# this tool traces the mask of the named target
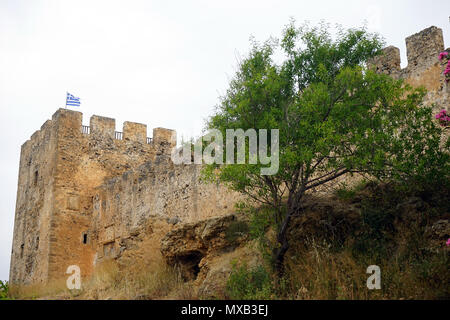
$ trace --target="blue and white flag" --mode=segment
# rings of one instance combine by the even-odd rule
[[[81,102],[80,103],[80,98],[76,97],[71,94],[67,92],[66,102],[66,106],[80,106]]]

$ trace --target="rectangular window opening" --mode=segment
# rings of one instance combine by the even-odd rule
[[[37,184],[39,175],[37,169],[34,174],[34,186],[38,185]]]

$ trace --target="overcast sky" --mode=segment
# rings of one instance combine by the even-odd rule
[[[226,90],[228,81],[236,69],[237,57],[248,53],[250,35],[262,41],[271,36],[278,37],[291,16],[299,23],[307,20],[314,24],[322,20],[347,27],[361,26],[366,20],[370,30],[381,33],[388,44],[400,47],[403,67],[407,64],[404,38],[432,25],[443,28],[446,47],[450,46],[450,0],[412,1],[279,1],[210,0],[194,1],[136,1],[58,0],[50,1],[0,0],[0,108],[2,120],[0,126],[0,174],[0,279],[8,279],[16,194],[20,147],[60,107],[64,107],[66,90],[81,98],[82,104],[79,110],[84,113],[83,122],[88,125],[90,116],[94,114],[116,118],[116,131],[122,131],[123,120],[147,123],[150,137],[152,127],[164,127],[177,130],[179,136],[199,136],[204,119],[210,115],[219,98]]]

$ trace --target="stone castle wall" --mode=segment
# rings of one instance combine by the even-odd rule
[[[95,231],[93,247],[98,250],[94,262],[100,261],[105,258],[118,257],[126,247],[127,240],[143,232],[142,228],[150,218],[165,218],[168,224],[173,224],[199,221],[207,218],[221,216],[233,212],[235,203],[240,197],[221,185],[205,183],[200,180],[201,165],[174,165],[171,160],[166,157],[158,157],[155,161],[146,163],[135,170],[125,173],[121,176],[109,180],[97,189],[98,193],[95,197],[91,231]]]
[[[10,282],[28,282],[47,278],[48,268],[50,233],[50,226],[53,206],[54,188],[54,173],[56,169],[56,121],[49,120],[22,146],[21,151],[17,194],[13,244],[11,257]]]
[[[427,89],[427,94],[424,100],[424,105],[434,105],[433,111],[437,111],[449,108],[450,90],[450,84],[446,82],[443,73],[445,69],[445,65],[438,59],[439,53],[445,50],[442,29],[432,26],[406,38],[407,60],[408,63],[406,68],[401,69],[400,65],[401,61],[400,56],[400,51],[397,47],[389,46],[383,50],[383,54],[375,58],[371,63],[375,65],[377,72],[387,74],[398,79],[403,79],[409,84],[415,87],[422,86]]]
[[[90,117],[90,128],[82,127],[82,113],[60,108],[49,121],[22,146],[19,176],[10,278],[11,283],[27,283],[43,281],[63,275],[68,265],[77,264],[88,273],[92,268],[92,262],[95,250],[84,242],[84,234],[91,226],[92,205],[96,190],[105,180],[122,174],[127,171],[168,152],[175,144],[175,131],[156,127],[153,131],[153,140],[147,139],[147,125],[129,122],[124,123],[123,133],[115,133],[115,120],[97,116]]]

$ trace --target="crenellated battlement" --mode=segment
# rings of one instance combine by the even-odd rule
[[[407,52],[407,67],[403,69],[400,68],[401,61],[399,48],[392,46],[387,47],[383,49],[383,54],[373,59],[372,64],[375,65],[377,71],[388,74],[397,75],[411,73],[413,72],[420,73],[427,70],[432,65],[439,63],[438,56],[444,49],[444,42],[442,29],[432,26],[430,27],[410,36],[405,39]]]
[[[446,66],[439,59],[439,53],[444,51],[444,42],[442,29],[432,26],[410,36],[405,39],[407,52],[407,67],[401,68],[401,61],[399,48],[392,46],[384,48],[382,54],[373,59],[368,63],[374,66],[377,72],[386,74],[398,79],[404,79],[405,82],[415,87],[422,86],[427,89],[427,94],[424,100],[424,104],[431,105],[437,110],[448,107],[450,96],[450,84],[446,82],[443,73]]]
[[[61,108],[54,113],[51,120],[47,120],[30,138],[25,144],[32,143],[40,140],[42,136],[42,132],[58,123],[60,128],[64,127],[71,128],[79,128],[80,133],[85,136],[91,137],[97,139],[111,140],[115,142],[134,142],[152,145],[155,140],[157,144],[166,143],[172,146],[176,146],[176,131],[169,129],[157,127],[153,129],[152,137],[148,137],[147,132],[147,125],[139,123],[127,121],[123,123],[123,127],[121,131],[116,130],[116,119],[95,115],[90,117],[89,126],[82,125],[83,117],[81,112]],[[74,138],[80,137],[75,134]],[[65,121],[58,121],[63,118]]]
[[[90,126],[82,126],[82,134],[90,134],[94,135],[98,137],[102,137],[117,140],[124,140],[137,141],[143,143],[151,144],[153,140],[151,137],[147,137],[147,126],[143,124],[131,122],[124,122],[123,129],[122,131],[115,131],[115,119],[93,115],[90,119]]]
[[[427,68],[428,65],[436,63],[438,60],[438,53],[444,50],[444,42],[442,29],[432,26],[406,38],[406,43],[408,66],[409,69],[418,68],[420,69]]]

